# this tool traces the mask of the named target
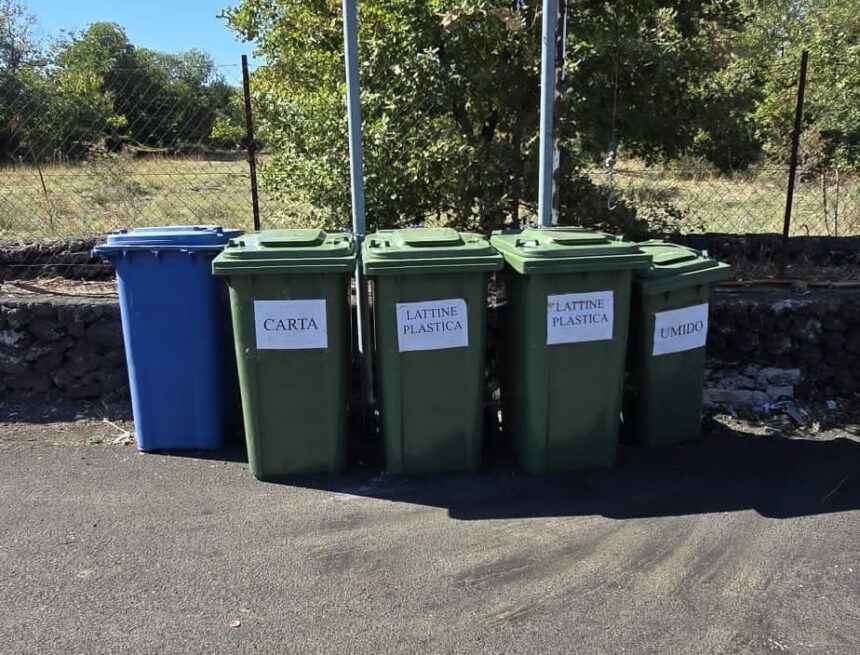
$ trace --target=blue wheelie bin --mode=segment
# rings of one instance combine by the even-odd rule
[[[180,449],[203,450],[218,449],[240,426],[238,381],[230,322],[230,313],[226,286],[211,274],[212,261],[230,239],[243,233],[218,226],[169,226],[114,231],[93,253],[108,258],[115,265],[137,443],[141,451]]]

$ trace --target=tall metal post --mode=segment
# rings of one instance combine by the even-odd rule
[[[355,0],[343,0],[343,24],[344,34],[348,121],[351,189],[353,232],[357,240],[363,240],[365,233],[365,198],[363,174],[363,154],[361,128],[360,86],[359,82],[357,40],[357,22]]]
[[[552,225],[557,225],[559,218],[560,197],[559,184],[561,122],[561,97],[563,86],[566,76],[564,64],[566,51],[567,25],[566,0],[559,0],[557,22],[555,32],[555,83],[552,132],[553,146],[552,191]]]
[[[790,159],[790,166],[784,217],[782,249],[779,268],[780,277],[784,276],[787,255],[796,173],[798,161],[799,142],[802,129],[802,121],[804,98],[806,84],[808,57],[808,51],[803,49],[801,57],[795,116]]]
[[[251,101],[249,74],[247,56],[242,54],[241,58],[243,81],[243,86],[246,126],[247,154],[249,169],[252,199],[253,220],[254,230],[259,232],[260,228],[260,220],[258,191],[256,171],[256,145],[254,135],[254,128]]]
[[[558,20],[558,0],[543,0],[542,23],[541,93],[539,181],[538,218],[540,228],[552,226],[553,166],[553,140],[552,135],[556,80],[556,28]]]
[[[355,271],[356,301],[356,318],[362,393],[362,400],[366,410],[371,410],[374,401],[372,368],[368,324],[368,300],[366,282],[363,272],[361,260],[361,247],[366,234],[365,199],[363,172],[363,155],[361,125],[360,90],[358,64],[356,0],[342,0],[347,98],[352,216],[353,231],[359,253]],[[370,414],[365,414],[365,428],[370,426]]]

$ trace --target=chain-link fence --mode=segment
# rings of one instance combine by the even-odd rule
[[[163,65],[146,69],[114,69],[107,72],[36,67],[0,74],[0,279],[74,275],[83,279],[105,276],[105,267],[93,263],[86,254],[95,238],[117,228],[171,224],[217,224],[249,230],[254,228],[241,65],[172,66]],[[639,220],[647,221],[657,231],[751,233],[782,232],[789,166],[757,165],[744,172],[721,174],[704,161],[687,161],[651,166],[621,157],[613,169],[598,167],[583,170],[608,213],[633,210]],[[854,174],[827,167],[810,170],[801,167],[797,176],[790,235],[860,235],[860,183]],[[497,177],[501,186],[508,184],[505,171],[484,171],[479,160],[465,163],[455,147],[449,160],[434,158],[427,170],[400,167],[397,154],[410,147],[410,143],[366,143],[367,156],[388,161],[389,175],[412,176],[419,196],[422,178]],[[259,210],[263,228],[295,225],[281,190],[295,172],[278,165],[277,151],[265,142],[265,110],[254,116],[263,135],[258,141],[260,172]],[[431,103],[412,116],[393,111],[386,120],[405,122],[426,133],[445,120]],[[444,222],[453,208],[417,203],[428,222]],[[528,220],[533,208],[527,198],[521,198],[519,219]],[[346,168],[346,141],[333,156]],[[32,241],[36,237],[63,237],[60,242]],[[385,185],[387,180],[369,178],[368,187]]]
[[[114,229],[167,224],[219,224],[253,230],[253,220],[241,64],[215,66],[167,59],[146,67],[97,70],[65,69],[54,66],[32,66],[0,72],[0,279],[53,279],[58,287],[80,293],[88,289],[101,292],[100,284],[66,286],[63,279],[96,280],[111,277],[111,271],[88,255],[97,238]],[[268,197],[262,193],[261,202],[264,207]]]
[[[116,228],[169,223],[220,223],[248,227],[252,224],[240,65],[171,70],[159,66],[151,69],[113,69],[107,75],[78,71],[60,73],[49,68],[31,68],[5,80],[0,131],[0,237],[14,238],[102,234]]]
[[[636,208],[648,220],[656,225],[665,224],[683,234],[712,232],[741,234],[783,233],[787,189],[790,172],[789,166],[759,165],[735,174],[721,174],[705,162],[698,161],[682,165],[675,163],[665,166],[647,166],[624,162],[611,169],[601,168],[586,169],[586,175],[597,185],[609,209],[615,210],[624,203]],[[855,174],[841,172],[837,167],[810,171],[801,170],[797,173],[790,222],[790,236],[860,236],[860,181]]]

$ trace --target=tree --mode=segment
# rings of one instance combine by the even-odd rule
[[[540,18],[536,2],[453,0],[400,1],[366,0],[358,4],[368,222],[377,227],[435,221],[485,230],[502,225],[528,199],[536,197],[536,158],[539,98]],[[734,0],[659,1],[626,0],[613,3],[589,1],[570,4],[568,83],[562,99],[562,182],[564,220],[570,220],[577,213],[578,166],[603,157],[614,131],[630,155],[652,159],[675,156],[691,147],[703,129],[700,112],[710,101],[705,84],[725,64],[716,40],[741,27],[740,7]],[[254,73],[254,88],[275,157],[264,170],[264,182],[286,202],[310,204],[307,220],[343,225],[349,206],[340,3],[326,0],[246,0],[226,13],[230,25],[246,38],[255,40],[267,63]],[[619,92],[617,112],[611,112],[617,84]]]
[[[214,63],[210,55],[193,49],[177,54],[160,52],[139,48],[137,53],[141,68],[146,72],[146,78],[142,83],[146,98],[139,98],[137,107],[145,107],[147,121],[139,131],[137,137],[140,142],[156,145],[171,144],[203,144],[208,138],[218,114],[228,104],[231,88],[215,72]]]
[[[38,57],[40,50],[38,41],[34,35],[33,30],[35,19],[27,10],[24,4],[15,0],[0,0],[0,69],[4,74],[17,71],[24,65],[31,62]]]
[[[104,94],[112,102],[114,118],[101,124],[105,135],[114,150],[122,145],[184,151],[207,144],[215,121],[228,105],[232,89],[217,74],[210,55],[194,50],[178,53],[165,53],[134,46],[121,26],[113,23],[94,23],[81,33],[71,35],[57,46],[54,61],[59,75],[78,74],[93,74],[100,80]]]
[[[774,0],[767,2],[748,0],[749,25],[739,41],[738,67],[752,68],[756,73],[761,95],[750,116],[769,157],[787,163],[791,139],[800,57],[804,49],[809,51],[808,83],[805,100],[802,151],[807,169],[814,169],[836,164],[855,168],[860,167],[860,13],[854,0]]]
[[[32,68],[38,62],[40,55],[40,45],[33,33],[34,19],[23,4],[14,0],[0,0],[0,155],[5,159],[12,158],[19,149],[21,125],[25,122],[20,110],[32,103],[34,95],[34,84],[37,80]]]
[[[33,113],[22,129],[23,141],[29,151],[29,159],[81,159],[102,142],[106,133],[114,133],[125,128],[125,118],[115,114],[113,99],[110,94],[104,92],[102,79],[94,72],[72,70],[34,79],[32,86],[34,100],[42,109]]]
[[[226,103],[219,107],[209,136],[212,142],[220,147],[235,149],[247,148],[247,132],[245,116],[244,94],[242,89],[234,89],[225,84],[224,88],[227,98]],[[255,141],[258,148],[265,147],[265,131],[264,126],[258,126],[255,132]]]
[[[68,33],[43,53],[33,35],[34,19],[17,0],[0,0],[0,158],[31,161],[81,158],[96,150],[136,149],[186,152],[224,143],[211,136],[216,120],[230,114],[234,89],[219,76],[210,55],[194,50],[178,53],[165,53],[134,46],[121,25],[98,21],[79,33]]]

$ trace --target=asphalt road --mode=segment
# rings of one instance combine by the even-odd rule
[[[655,453],[625,451],[618,469],[601,473],[530,480],[502,468],[474,477],[392,479],[371,471],[337,479],[277,485],[255,482],[241,461],[138,454],[131,446],[30,443],[0,438],[0,653],[17,653],[455,653],[856,653],[860,642],[858,568],[860,443],[852,439],[818,440],[769,439],[725,431],[698,442]]]

